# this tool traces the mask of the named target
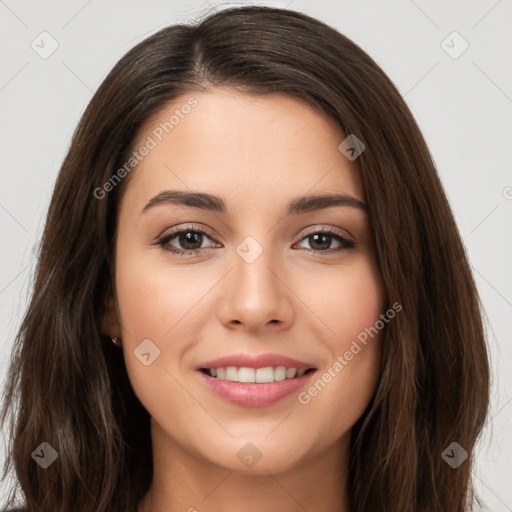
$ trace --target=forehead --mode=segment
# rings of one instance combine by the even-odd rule
[[[260,207],[261,201],[282,203],[299,194],[333,192],[346,193],[364,201],[364,194],[356,162],[349,161],[337,148],[346,136],[333,119],[307,103],[280,93],[261,95],[244,94],[227,89],[218,88],[202,92],[194,92],[180,96],[151,117],[137,138],[133,148],[141,147],[150,139],[152,148],[141,160],[132,172],[124,201],[140,203],[165,189],[206,192],[224,197],[229,205],[231,201],[240,205]]]

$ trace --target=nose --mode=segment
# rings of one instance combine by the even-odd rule
[[[286,270],[285,265],[277,260],[272,251],[264,249],[255,260],[246,259],[234,250],[232,261],[232,269],[226,277],[220,291],[220,301],[218,311],[220,321],[228,328],[244,329],[253,333],[262,334],[266,331],[273,331],[287,329],[292,325],[294,316],[293,297],[291,278]]]

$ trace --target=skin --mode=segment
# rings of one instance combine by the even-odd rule
[[[108,299],[105,329],[110,336],[121,338],[126,366],[133,389],[150,414],[155,477],[137,512],[200,511],[292,512],[299,511],[348,512],[347,482],[350,429],[367,407],[377,384],[381,354],[380,335],[375,337],[305,406],[298,402],[296,393],[266,407],[246,407],[228,402],[209,391],[195,369],[198,364],[226,354],[275,352],[315,364],[318,377],[349,349],[352,342],[385,311],[384,292],[375,257],[368,214],[353,207],[340,206],[284,217],[284,209],[293,198],[309,194],[345,193],[365,202],[358,167],[337,149],[346,136],[330,118],[310,106],[280,93],[258,97],[219,88],[180,97],[158,114],[139,135],[139,144],[192,95],[199,103],[133,170],[120,204],[116,245],[115,297]],[[162,190],[211,193],[223,197],[229,212],[227,216],[177,204],[161,204],[141,213],[147,202]],[[212,234],[211,238],[199,236],[197,246],[205,249],[199,256],[176,256],[155,243],[173,228],[191,224]],[[323,250],[310,235],[331,227],[358,245],[333,253],[340,245],[336,238],[327,238]],[[264,250],[254,262],[248,264],[235,250],[247,236],[252,236]],[[143,339],[149,339],[160,349],[160,356],[146,367],[133,353]],[[261,459],[249,469],[236,455],[248,441],[261,452]],[[176,236],[167,244],[174,248],[191,249]]]

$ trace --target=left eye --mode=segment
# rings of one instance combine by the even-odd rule
[[[328,252],[333,252],[348,248],[351,248],[355,246],[354,242],[337,233],[320,231],[310,234],[306,235],[302,240],[311,240],[310,245],[312,245],[311,250],[323,252],[327,252],[326,249],[330,249],[331,242],[334,240],[338,242],[339,246],[331,251]]]

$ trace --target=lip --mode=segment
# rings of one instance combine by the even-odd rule
[[[213,360],[207,361],[197,366],[195,370],[217,368],[225,368],[229,366],[241,367],[258,368],[284,366],[288,368],[295,368],[298,370],[303,369],[316,368],[314,364],[300,361],[281,354],[267,352],[262,354],[254,355],[246,354],[242,353],[224,356]]]
[[[300,377],[267,383],[240,383],[212,377],[201,371],[196,371],[209,390],[224,399],[238,405],[248,407],[262,407],[270,405],[298,391],[307,384],[310,379],[316,372],[316,370],[304,374]]]

